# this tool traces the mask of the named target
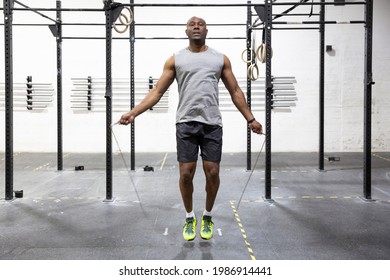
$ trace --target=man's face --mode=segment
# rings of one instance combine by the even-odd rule
[[[202,19],[197,17],[193,17],[187,22],[187,26],[186,33],[187,35],[190,40],[205,40],[208,31],[207,29],[205,20]]]

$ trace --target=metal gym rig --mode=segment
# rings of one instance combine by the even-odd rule
[[[364,24],[365,32],[364,81],[364,105],[363,192],[363,199],[368,201],[372,200],[371,187],[371,141],[372,87],[373,83],[372,72],[372,39],[373,17],[373,0],[360,1],[354,2],[342,1],[326,2],[322,0],[316,2],[305,0],[298,2],[274,2],[267,0],[262,4],[247,2],[247,4],[149,4],[135,3],[131,0],[129,4],[116,3],[111,0],[103,0],[104,7],[100,9],[61,9],[61,1],[56,1],[56,9],[46,8],[31,8],[15,0],[3,0],[5,51],[5,119],[6,123],[5,134],[5,161],[5,200],[14,200],[13,181],[13,45],[12,39],[13,11],[32,11],[54,22],[54,25],[49,26],[57,42],[57,170],[63,170],[62,125],[62,39],[87,39],[82,37],[76,38],[62,36],[62,12],[105,12],[106,44],[106,91],[105,95],[106,103],[106,201],[112,201],[113,195],[112,140],[111,126],[112,122],[112,64],[111,60],[112,48],[112,27],[124,7],[129,7],[134,15],[134,7],[159,7],[163,8],[174,7],[247,7],[247,33],[245,38],[216,38],[220,39],[246,39],[247,50],[251,48],[252,41],[251,34],[256,28],[252,22],[252,7],[254,7],[263,24],[263,31],[265,36],[266,54],[266,81],[265,132],[266,136],[265,167],[265,200],[272,201],[271,190],[271,161],[272,157],[271,142],[271,112],[273,108],[273,79],[271,69],[271,42],[272,30],[283,29],[318,29],[320,44],[319,57],[320,61],[319,78],[319,140],[318,167],[319,171],[324,171],[324,98],[325,80],[324,76],[325,28],[325,24],[338,24],[347,22],[325,21],[325,5],[365,5],[365,21],[351,21],[347,24]],[[304,21],[298,23],[304,25],[318,25],[318,27],[311,27],[277,28],[273,25],[284,25],[290,22],[273,21],[279,17],[287,14],[299,5],[315,5],[320,6],[319,21]],[[131,90],[130,94],[131,108],[134,108],[134,79],[135,23],[130,25],[129,32],[131,67],[130,76]],[[131,170],[134,170],[135,162],[135,147],[134,142],[135,128],[133,123],[131,129]],[[247,135],[247,169],[251,170],[251,133],[248,128]],[[291,6],[284,13],[276,15],[273,14],[273,6]],[[247,98],[248,106],[251,106],[251,80],[247,79]],[[52,19],[41,13],[45,11],[56,11],[56,20]],[[24,8],[14,8],[15,2]],[[247,51],[248,60],[251,60],[251,53]],[[174,38],[159,38],[163,39],[176,39]]]

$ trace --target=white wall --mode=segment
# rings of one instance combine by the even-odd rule
[[[362,25],[326,25],[326,44],[333,46],[334,52],[326,55],[326,117],[325,148],[327,152],[350,151],[361,151],[363,143],[363,117],[364,29]],[[297,82],[298,102],[290,113],[272,113],[273,151],[318,151],[318,119],[319,31],[275,31],[271,34],[274,53],[272,69],[274,76],[296,76]],[[71,109],[70,96],[72,85],[71,77],[105,77],[105,40],[64,40],[63,45],[63,100],[64,152],[105,152],[105,112],[78,113]],[[374,43],[373,76],[376,83],[373,88],[373,151],[388,151],[390,147],[390,121],[386,110],[390,104],[390,98],[388,94],[390,66],[388,46],[390,42],[388,35],[390,1],[378,0],[374,4]],[[56,42],[47,27],[26,27],[14,26],[13,52],[14,56],[14,82],[23,82],[30,74],[35,82],[49,82],[56,86]],[[46,110],[36,112],[14,111],[14,151],[56,152],[56,96],[53,105]],[[175,112],[177,101],[177,87],[175,82],[170,91],[170,106],[167,113],[148,112],[138,118],[136,124],[136,152],[175,151]],[[193,15],[201,16],[209,23],[246,23],[246,8],[136,8],[136,23],[184,23]],[[137,78],[159,77],[165,60],[175,51],[188,45],[186,40],[137,40],[136,45],[135,69]],[[236,112],[224,112],[223,116],[224,122],[224,152],[242,152],[246,150],[246,121]],[[207,44],[223,52],[231,59],[236,77],[245,77],[246,67],[239,56],[246,45],[245,40],[209,40]],[[114,40],[113,45],[113,78],[127,78],[130,72],[129,43],[125,40]],[[326,7],[327,20],[362,20],[364,16],[363,6]],[[166,36],[173,37],[185,37],[184,27],[137,27],[135,36],[146,37]],[[104,23],[104,13],[63,12],[63,23],[75,22]],[[86,36],[105,37],[105,27],[80,27],[64,26],[63,36]],[[219,27],[209,26],[209,37],[245,37],[245,27]],[[102,8],[102,0],[62,0],[63,8]],[[14,12],[14,23],[51,23],[31,12]],[[123,151],[129,150],[129,127],[113,127]],[[24,0],[23,3],[32,7],[55,7],[55,0]],[[5,150],[5,119],[1,116],[0,152]],[[0,29],[0,53],[4,53],[4,28]],[[253,150],[259,150],[262,140],[254,137]],[[212,1],[212,3],[247,3],[241,0]],[[264,112],[255,112],[256,118],[264,123]],[[309,12],[310,7],[300,7],[294,12]],[[4,83],[4,67],[0,67],[0,81]],[[140,3],[153,3],[164,2],[159,0],[140,1]],[[122,113],[114,112],[113,119],[118,119]],[[4,55],[0,55],[0,65],[4,65]],[[55,12],[44,13],[55,19]],[[261,75],[264,76],[265,67],[261,65]],[[196,1],[180,1],[180,3],[193,3]],[[279,12],[287,7],[275,8]],[[4,106],[0,110],[4,117]]]

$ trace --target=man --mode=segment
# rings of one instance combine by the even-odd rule
[[[122,115],[118,123],[125,125],[133,122],[136,117],[155,105],[173,82],[176,78],[178,84],[179,100],[176,117],[177,156],[180,169],[179,187],[186,212],[186,219],[183,229],[183,238],[188,241],[193,240],[196,236],[196,228],[197,220],[194,213],[193,204],[193,180],[197,164],[198,152],[200,147],[204,171],[206,179],[206,198],[205,207],[202,218],[200,235],[204,239],[209,240],[213,235],[212,209],[216,198],[220,183],[219,173],[222,149],[222,122],[218,99],[218,83],[221,78],[228,91],[234,104],[247,121],[250,129],[257,134],[262,134],[262,125],[256,121],[246,103],[245,97],[237,82],[232,70],[230,61],[226,56],[209,47],[205,43],[208,30],[205,22],[202,18],[192,17],[187,23],[186,33],[189,39],[189,46],[170,57],[166,62],[161,76],[157,84],[139,104],[131,111]]]

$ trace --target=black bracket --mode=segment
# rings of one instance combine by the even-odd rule
[[[59,34],[58,30],[58,26],[56,25],[50,25],[48,26],[54,37],[58,37],[58,32]]]
[[[112,2],[111,0],[105,0],[106,1],[103,1],[105,10],[110,10],[111,16],[111,21],[110,23],[112,24],[117,20],[121,13],[124,7],[125,6],[121,3]]]
[[[254,8],[261,21],[264,22],[265,20],[265,5],[255,5]]]

